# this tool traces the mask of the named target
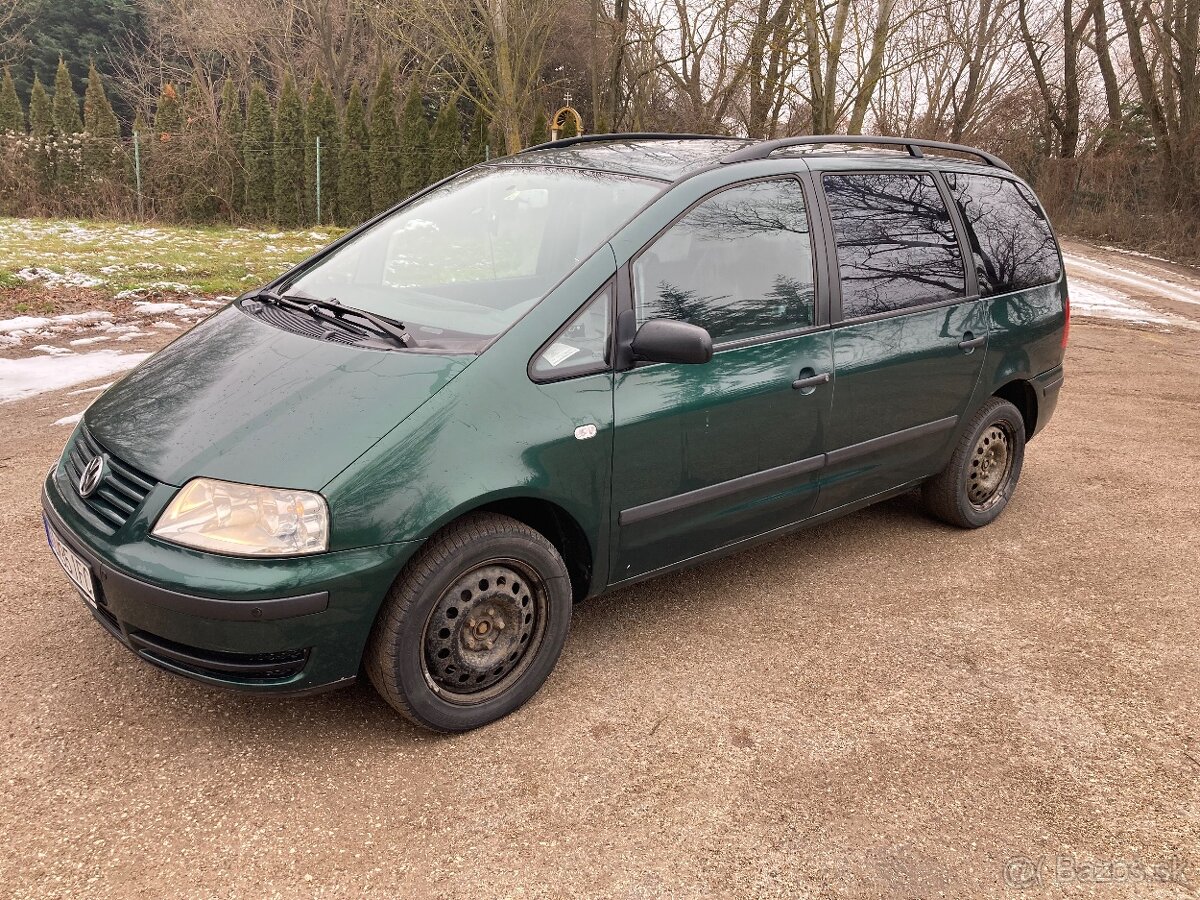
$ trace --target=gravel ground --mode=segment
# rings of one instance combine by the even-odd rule
[[[37,503],[38,484],[69,432],[51,423],[80,405],[79,395],[48,394],[0,406],[0,599],[6,614],[0,622],[0,895],[8,897],[787,897],[1196,896],[1200,881],[1200,624],[1200,501],[1194,487],[1200,464],[1200,337],[1197,332],[1075,323],[1059,413],[1030,449],[1018,495],[998,522],[975,533],[949,529],[924,518],[911,495],[702,568],[652,581],[580,606],[558,670],[528,707],[491,727],[459,737],[432,736],[400,721],[364,683],[347,691],[300,700],[246,698],[178,680],[134,659],[93,621],[46,549]]]

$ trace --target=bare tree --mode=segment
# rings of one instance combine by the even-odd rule
[[[156,94],[160,81],[178,81],[199,70],[212,81],[231,76],[246,94],[254,80],[263,80],[273,89],[288,75],[305,84],[319,75],[330,85],[339,106],[354,81],[371,84],[384,61],[403,69],[403,55],[397,43],[386,41],[375,24],[375,5],[367,0],[260,0],[251,16],[241,0],[141,0],[148,17],[150,45],[128,56],[137,76],[150,79],[150,95]]]
[[[746,63],[747,77],[747,104],[746,127],[748,135],[769,138],[776,137],[782,114],[796,75],[805,58],[800,15],[802,6],[799,0],[759,0],[755,8]]]
[[[1093,16],[1092,5],[1100,0],[1089,0],[1089,5],[1076,20],[1072,0],[1058,0],[1059,25],[1057,32],[1042,24],[1031,24],[1027,0],[1018,0],[1017,12],[1022,38],[1026,47],[1033,74],[1049,120],[1058,137],[1058,154],[1066,158],[1075,156],[1079,144],[1081,99],[1079,83],[1079,52],[1085,31]],[[1061,40],[1061,89],[1056,91],[1052,88],[1047,70],[1052,48],[1049,35]]]
[[[1122,86],[1118,77],[1113,58],[1113,51],[1109,36],[1106,3],[1102,0],[1093,4],[1093,19],[1094,41],[1089,45],[1096,58],[1104,89],[1107,117],[1105,128],[1100,138],[1097,149],[1098,154],[1104,154],[1115,141],[1122,127],[1123,122],[1122,101]]]
[[[514,153],[522,148],[522,127],[529,117],[531,101],[543,79],[547,42],[558,21],[560,5],[556,0],[421,0],[414,2],[395,0],[383,6],[391,23],[391,34],[427,62],[428,67],[449,77],[458,89],[471,93],[503,134],[507,152]]]

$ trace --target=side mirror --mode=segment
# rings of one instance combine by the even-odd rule
[[[707,330],[697,325],[669,319],[652,319],[645,322],[638,330],[634,337],[631,348],[634,358],[641,361],[684,364],[704,364],[711,360],[713,353],[712,340]]]

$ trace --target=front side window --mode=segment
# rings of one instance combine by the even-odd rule
[[[1021,184],[995,176],[946,172],[945,177],[968,230],[982,297],[1003,294],[1056,281],[1061,274],[1059,256],[1049,224],[1034,196]]]
[[[824,188],[835,234],[844,319],[887,312],[951,299],[965,294],[965,279],[961,254],[950,218],[932,175],[909,173],[868,173],[824,176]]]
[[[391,214],[282,286],[286,294],[340,302],[403,321],[418,347],[475,352],[514,322],[663,187],[660,182],[597,171],[516,165],[474,168]]]
[[[749,183],[720,192],[691,209],[639,257],[634,267],[637,324],[656,318],[684,321],[706,328],[715,342],[730,342],[815,324],[813,268],[808,217],[801,185],[793,179]]]

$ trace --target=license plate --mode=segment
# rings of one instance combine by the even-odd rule
[[[72,550],[65,543],[47,521],[45,527],[49,545],[65,572],[90,606],[96,607],[95,591],[91,567]]]

